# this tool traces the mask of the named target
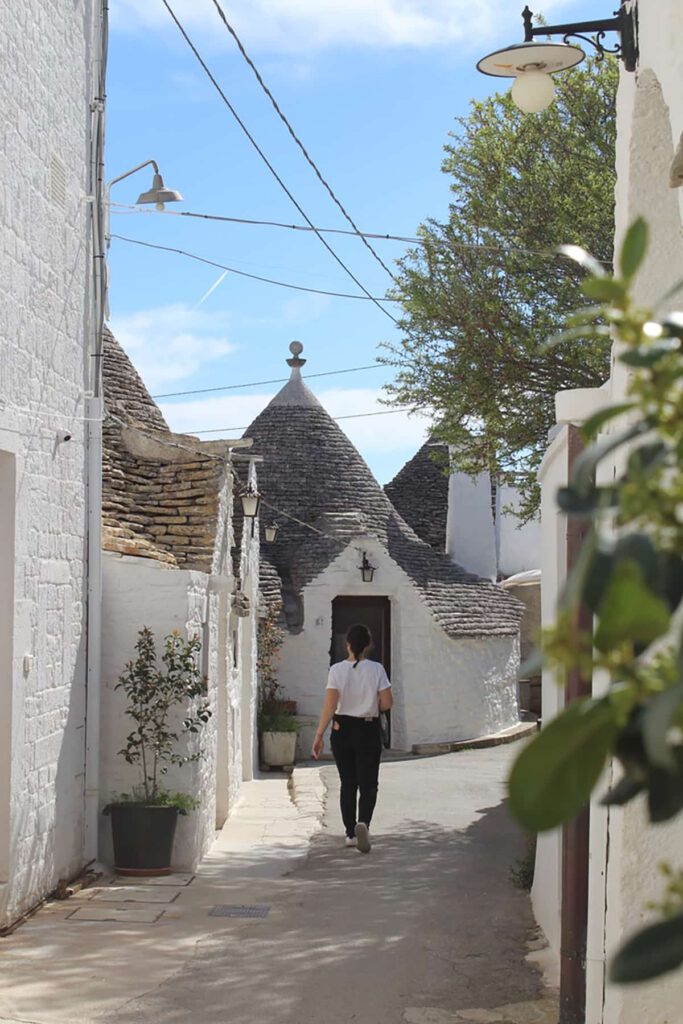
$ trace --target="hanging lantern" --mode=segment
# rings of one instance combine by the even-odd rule
[[[243,513],[245,517],[253,520],[258,514],[261,500],[261,495],[251,483],[246,490],[240,496]]]
[[[266,542],[271,543],[275,542],[279,531],[279,527],[277,523],[272,523],[265,526],[264,530],[265,538]]]
[[[358,567],[361,571],[363,582],[370,583],[373,581],[374,574],[377,568],[369,562],[366,552],[363,552],[362,564]]]

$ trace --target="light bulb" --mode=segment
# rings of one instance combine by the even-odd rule
[[[163,202],[157,202],[155,207],[157,212],[162,212],[165,210],[165,206]]]
[[[535,113],[545,110],[553,101],[555,94],[555,87],[550,74],[537,70],[522,71],[517,75],[511,89],[512,98],[518,108],[527,113]]]

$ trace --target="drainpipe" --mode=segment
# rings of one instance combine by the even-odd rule
[[[590,812],[588,805],[571,821],[564,826],[562,840],[562,893],[560,971],[560,1013],[559,1024],[584,1024],[586,995],[586,961],[588,906],[589,842]],[[568,517],[566,563],[568,575],[575,565],[589,528],[586,522],[573,517]],[[589,696],[592,691],[592,680],[582,676],[578,670],[573,670],[568,674],[565,690],[565,705],[580,697]],[[576,459],[583,449],[582,435],[577,427],[568,425],[568,472],[570,476]],[[583,632],[592,630],[592,614],[583,604],[578,610],[578,623]]]
[[[83,858],[85,864],[97,859],[100,791],[100,719],[102,592],[101,510],[102,502],[102,423],[104,406],[102,394],[102,339],[106,300],[106,274],[103,229],[104,123],[107,48],[108,44],[108,0],[101,0],[93,35],[93,72],[91,114],[90,163],[90,216],[92,233],[93,275],[93,291],[91,333],[93,344],[87,346],[88,362],[86,373],[91,389],[86,400],[87,438],[87,617],[85,741],[85,792]]]

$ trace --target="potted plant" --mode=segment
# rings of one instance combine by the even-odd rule
[[[145,627],[140,631],[135,648],[138,657],[127,665],[116,686],[125,693],[127,700],[126,713],[135,723],[119,753],[128,764],[139,766],[140,777],[130,794],[121,794],[103,810],[111,816],[115,866],[121,874],[169,874],[178,815],[187,813],[197,807],[197,801],[187,794],[171,792],[162,786],[162,780],[171,766],[178,766],[197,761],[201,756],[200,748],[191,753],[179,749],[182,740],[198,732],[212,715],[206,695],[206,686],[196,662],[201,643],[197,636],[185,640],[177,630],[165,637],[161,669],[158,665],[153,632]]]
[[[298,724],[295,718],[296,702],[287,700],[277,679],[276,667],[285,632],[277,625],[277,608],[259,622],[258,639],[259,704],[258,727],[261,744],[261,759],[263,764],[273,768],[294,764]]]
[[[297,719],[291,714],[283,711],[272,713],[261,711],[258,717],[258,725],[261,741],[261,755],[263,764],[272,767],[281,767],[294,764],[298,726]]]
[[[257,638],[257,667],[259,678],[259,710],[270,715],[286,714],[295,715],[297,711],[296,701],[286,699],[282,692],[282,688],[277,679],[276,663],[279,659],[284,633],[277,623],[278,610],[277,608],[259,622]]]

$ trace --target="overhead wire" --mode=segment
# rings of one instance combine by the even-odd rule
[[[375,250],[364,235],[359,229],[312,158],[279,105],[255,64],[247,52],[235,29],[228,20],[219,0],[212,1],[223,23],[235,42],[242,56],[254,74],[260,86],[270,101],[277,114],[286,127],[291,137],[302,153],[304,157],[346,220],[351,226],[355,235],[360,239],[375,259],[397,284],[397,279],[393,272]]]
[[[230,390],[234,390],[258,386],[263,386],[273,384],[286,383],[290,377],[280,378],[198,389],[176,392],[150,395],[154,399],[176,397]],[[384,369],[383,365],[379,362],[362,366],[302,375],[303,379],[308,379],[363,371],[371,369]]]
[[[232,462],[231,455],[218,455],[201,449],[160,437],[158,431],[147,429],[135,423],[135,430],[152,438],[157,444],[187,453],[198,456],[208,461],[215,461],[224,465],[228,462]],[[261,495],[263,505],[279,515],[291,520],[319,535],[328,539],[341,546],[347,547],[346,541],[327,533],[271,504]],[[105,412],[105,421],[111,421],[127,429],[131,425],[109,410]],[[359,552],[362,550],[354,545]]]
[[[346,236],[354,236],[356,232],[340,228],[312,227],[270,220],[234,217],[223,215],[164,209],[163,211],[142,208],[131,204],[112,203],[112,209],[119,212],[125,211],[145,215],[157,215],[198,219],[239,224],[247,226],[263,226],[302,232],[316,232],[322,234],[336,234]],[[544,250],[524,247],[511,241],[509,245],[495,245],[484,243],[452,241],[428,239],[421,237],[374,232],[360,232],[364,237],[378,240],[395,241],[414,245],[431,246],[435,248],[448,248],[489,252],[510,253],[558,258],[563,256],[553,244]],[[609,261],[598,261],[609,267]]]
[[[228,272],[235,275],[293,290],[320,295],[365,301],[371,301],[377,304],[379,300],[370,294],[362,295],[334,291],[289,283],[244,271],[175,247],[165,246],[157,243],[153,243],[113,233],[109,237],[132,244],[177,254],[196,261]],[[382,295],[381,301],[398,302],[400,299]]]
[[[341,420],[390,415],[402,412],[417,411],[411,406],[401,406],[393,409],[356,414],[348,414],[337,417],[331,417],[335,422]],[[213,433],[234,432],[247,430],[247,426],[230,426],[232,427],[215,428],[199,430],[188,430],[187,434],[198,435]]]
[[[273,176],[290,200],[330,254],[360,289],[392,322],[398,326],[399,322],[390,311],[384,308],[376,297],[372,296],[362,283],[338,255],[315,226],[264,152],[239,115],[208,66],[175,13],[168,0],[161,0],[164,6],[222,100],[254,148],[268,168]]]

